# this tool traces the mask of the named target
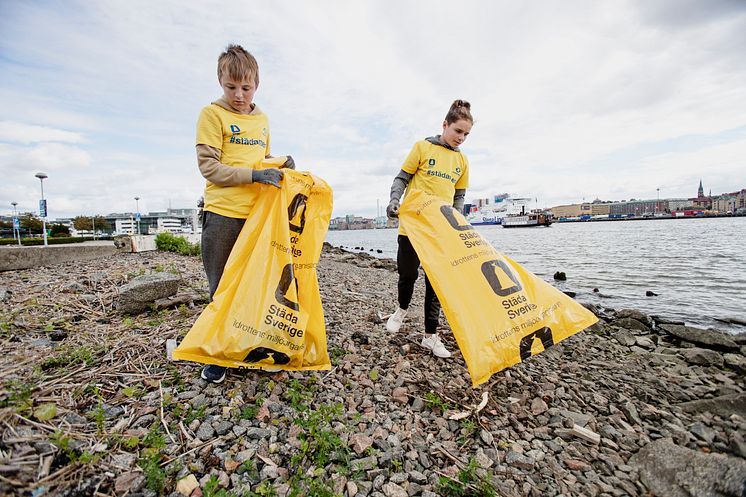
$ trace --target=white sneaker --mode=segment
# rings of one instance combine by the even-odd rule
[[[437,357],[442,358],[447,358],[451,357],[451,353],[447,350],[437,334],[430,335],[425,335],[421,341],[421,345],[426,348],[431,350],[433,354]]]
[[[387,319],[386,327],[389,332],[398,332],[403,323],[403,321],[407,314],[407,310],[399,308]]]

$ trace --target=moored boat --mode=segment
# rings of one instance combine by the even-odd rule
[[[545,212],[529,212],[531,213],[526,213],[504,216],[502,223],[503,228],[528,227],[542,226],[549,227],[553,221],[551,215]]]

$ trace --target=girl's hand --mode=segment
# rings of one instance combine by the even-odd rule
[[[400,205],[399,200],[395,199],[391,199],[391,200],[386,209],[387,216],[390,218],[398,218],[399,207]]]

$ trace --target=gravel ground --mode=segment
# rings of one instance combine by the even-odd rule
[[[183,337],[205,305],[206,285],[200,259],[159,252],[119,255],[105,259],[0,274],[0,338],[2,342],[0,412],[0,495],[279,495],[359,496],[518,495],[739,495],[746,480],[746,395],[744,391],[746,336],[704,340],[702,332],[631,310],[593,309],[601,322],[515,367],[495,374],[489,382],[474,390],[462,357],[444,318],[440,335],[455,355],[447,360],[435,358],[419,345],[424,284],[417,283],[411,315],[398,334],[388,334],[379,316],[396,308],[396,277],[394,262],[326,247],[318,267],[332,371],[263,373],[232,371],[223,385],[209,385],[199,379],[199,364],[167,361],[165,341]],[[159,306],[131,317],[116,311],[120,288],[136,276],[155,272],[179,274],[181,305]],[[665,468],[675,466],[670,478]]]

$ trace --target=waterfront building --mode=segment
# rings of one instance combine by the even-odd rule
[[[712,209],[712,200],[711,196],[705,196],[702,181],[700,180],[697,193],[697,197],[689,199],[691,201],[694,208],[708,209]]]
[[[656,200],[638,200],[632,199],[629,201],[615,202],[610,205],[610,210],[609,215],[633,216],[637,217],[652,216],[657,212],[657,206],[660,205]]]
[[[551,207],[550,210],[554,218],[569,218],[580,217],[581,213],[581,204],[568,204],[566,205],[562,205]]]
[[[141,216],[139,223],[139,234],[155,234],[163,232],[176,233],[201,233],[201,227],[199,209],[169,209],[163,212],[151,212]],[[114,234],[138,234],[138,223],[135,213],[114,213],[104,216],[108,224],[114,228]]]
[[[472,206],[474,206],[478,209],[480,209],[489,205],[489,198],[479,198],[481,199],[476,199],[472,201]]]
[[[576,217],[589,216],[593,215],[593,204],[585,202],[584,203],[560,205],[559,206],[551,207],[550,210],[554,218],[572,218]],[[606,210],[605,214],[608,214],[608,208]]]
[[[661,202],[666,202],[667,204],[665,207],[667,210],[673,212],[673,211],[688,210],[692,209],[693,205],[690,199],[684,199],[678,198],[680,199],[667,199]]]
[[[732,213],[736,212],[737,206],[737,197],[733,195],[722,195],[712,198],[712,210],[718,212],[722,214],[728,213]]]
[[[611,202],[602,202],[601,200],[592,202],[590,206],[591,210],[590,215],[593,216],[608,216],[610,213],[610,208]]]
[[[746,214],[746,189],[742,189],[738,191],[727,194],[735,197],[735,208],[733,212],[741,214],[742,213]]]
[[[359,217],[361,216],[345,215],[347,216],[330,219],[329,226],[329,230],[348,230],[371,229],[375,228],[376,226],[374,219]]]

